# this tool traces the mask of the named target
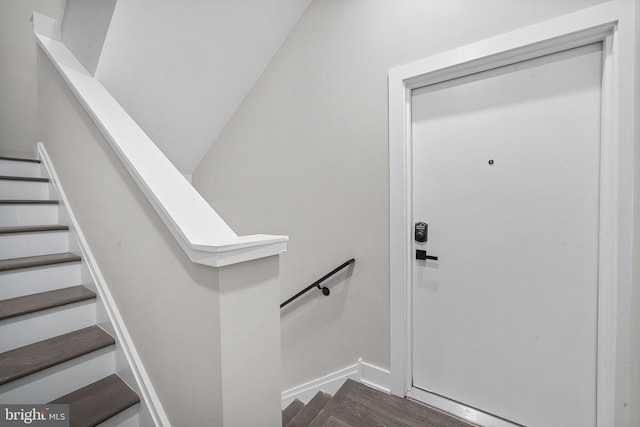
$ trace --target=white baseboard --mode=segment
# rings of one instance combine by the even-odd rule
[[[113,328],[116,338],[122,349],[136,382],[135,387],[140,393],[141,400],[147,408],[153,423],[158,427],[170,427],[171,425],[134,345],[104,278],[77,221],[49,156],[42,142],[37,143],[37,153],[58,195],[60,209],[65,210],[70,222],[70,231],[75,234],[81,255],[85,263]]]
[[[361,377],[360,382],[385,393],[390,393],[391,374],[390,371],[365,362],[360,359],[359,361],[361,368]]]
[[[297,399],[306,403],[319,391],[323,391],[332,395],[335,394],[348,378],[357,381],[384,392],[389,393],[391,376],[390,371],[365,362],[360,358],[355,364],[348,366],[316,379],[282,392],[281,403],[282,409],[286,408],[293,400]]]

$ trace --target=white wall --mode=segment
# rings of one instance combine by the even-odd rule
[[[631,386],[629,427],[640,426],[640,378],[640,263],[640,118],[639,114],[640,108],[640,0],[635,0],[636,22],[635,26],[636,32],[635,85],[635,126],[634,169],[634,206],[633,279],[631,323]]]
[[[313,293],[282,311],[283,389],[289,388],[356,362],[359,357],[379,367],[389,368],[389,290],[387,74],[389,68],[530,24],[603,2],[599,0],[487,0],[479,3],[465,0],[314,0],[193,175],[194,186],[210,201],[235,230],[243,234],[263,230],[290,235],[289,252],[281,257],[281,300],[289,296],[351,256],[357,259],[351,278],[335,280],[330,298]]]
[[[36,114],[36,46],[30,19],[34,10],[53,17],[57,16],[59,5],[59,0],[0,0],[0,155],[34,156],[37,131]]]
[[[116,0],[66,0],[61,29],[62,41],[66,46],[91,74],[95,73],[116,2]]]
[[[212,1],[190,0],[119,0],[116,6],[97,70],[96,76],[183,174],[190,174],[194,169],[281,44],[311,0],[224,0]]]
[[[113,150],[57,73],[44,53],[39,50],[38,59],[39,116],[40,120],[39,139],[45,144],[76,217],[116,303],[144,366],[172,424],[176,426],[220,426],[222,419],[219,286],[218,270],[191,262],[116,156]]]

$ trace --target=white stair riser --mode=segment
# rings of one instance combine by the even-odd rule
[[[4,180],[0,179],[0,199],[23,199],[46,200],[49,196],[49,182],[36,182],[22,181]]]
[[[0,386],[0,403],[45,403],[67,394],[116,372],[116,345],[105,348],[4,385]],[[98,313],[106,319],[104,306],[96,299],[84,301],[0,321],[0,352],[6,351],[96,324]],[[12,298],[85,283],[82,279],[92,280],[84,263],[69,263],[0,273],[0,299]],[[75,240],[75,234],[64,231],[24,233],[0,235],[0,258],[13,258],[69,251],[78,252],[79,248]],[[0,205],[0,227],[58,224],[61,219],[67,223],[70,219],[63,205],[16,204],[12,205]],[[0,180],[0,199],[39,200],[57,199],[59,195],[54,185],[47,183],[7,180]],[[137,427],[153,424],[148,410],[141,416],[139,403],[101,424],[102,427]],[[46,168],[37,163],[4,161],[0,159],[0,176],[33,177],[47,176]]]
[[[113,373],[114,368],[113,345],[31,375],[0,386],[0,401],[4,404],[43,404],[76,390]]]
[[[24,233],[6,234],[0,235],[0,259],[4,259],[42,255],[56,253],[67,252],[69,248],[69,233],[65,231],[48,231],[50,232]]]
[[[33,177],[42,177],[41,169],[41,165],[39,163],[27,162],[21,162],[5,160],[0,160],[0,176],[10,176]]]
[[[140,418],[138,414],[140,405],[136,404],[118,414],[102,423],[99,424],[95,427],[140,427]]]
[[[58,205],[0,205],[0,227],[11,226],[45,225],[58,223],[58,213],[59,209]]]
[[[79,263],[69,263],[65,264],[60,264],[44,267],[12,271],[0,273],[0,299],[5,299],[72,286],[82,284],[81,279],[81,271]]]
[[[30,344],[90,326],[95,325],[95,299],[85,301],[13,318],[0,321],[0,328],[3,337],[0,343],[0,352],[6,351]]]

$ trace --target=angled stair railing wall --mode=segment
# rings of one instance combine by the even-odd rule
[[[37,44],[43,50],[95,123],[163,221],[191,260],[196,263],[218,267],[279,254],[286,251],[287,236],[259,234],[239,237],[175,167],[97,79],[92,76],[63,44],[54,38],[55,21],[34,11],[33,22]]]
[[[55,21],[34,12],[34,30],[38,46],[40,135],[59,173],[58,185],[67,190],[71,202],[80,206],[76,213],[102,272],[109,278],[115,301],[124,303],[123,320],[140,349],[139,371],[149,370],[143,389],[157,389],[159,401],[155,403],[166,408],[167,419],[153,419],[156,425],[170,426],[169,420],[180,425],[254,425],[275,426],[280,424],[280,331],[278,271],[278,255],[285,251],[288,237],[268,235],[238,236],[188,182],[97,80],[91,76],[55,36]],[[83,174],[89,175],[87,180],[111,190],[111,206],[89,185],[82,185]],[[146,320],[128,300],[144,301],[143,312],[155,315],[154,319]],[[139,283],[139,270],[163,283]],[[166,310],[176,300],[189,302],[175,310]],[[135,226],[127,230],[116,229],[114,221]],[[173,340],[189,343],[189,347],[175,346]],[[183,262],[184,254],[173,250],[178,245],[190,262]],[[187,383],[191,384],[198,393],[187,392]],[[154,298],[147,298],[143,291],[154,292]],[[165,326],[150,328],[154,320]],[[162,274],[166,268],[173,274]],[[113,233],[105,236],[105,228]],[[140,191],[146,200],[140,201]],[[126,250],[129,257],[119,253]]]

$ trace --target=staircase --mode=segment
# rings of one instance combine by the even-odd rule
[[[408,399],[404,399],[384,393],[349,379],[344,384],[333,397],[321,391],[316,394],[306,405],[297,399],[292,402],[282,413],[282,427],[369,427],[373,426],[414,427],[470,427],[475,425],[433,408]]]
[[[69,250],[75,246],[68,226],[60,224],[61,210],[57,201],[49,198],[55,191],[46,177],[38,160],[0,157],[0,404],[70,404],[70,423],[72,427],[92,426],[96,425],[130,427],[140,425],[137,414],[140,398],[116,373],[115,338],[107,331],[110,325],[97,323],[99,302],[94,285],[86,280],[81,257]]]

